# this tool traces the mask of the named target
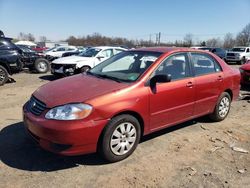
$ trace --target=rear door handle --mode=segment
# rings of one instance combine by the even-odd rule
[[[192,82],[188,82],[186,85],[186,87],[193,87],[193,83]]]

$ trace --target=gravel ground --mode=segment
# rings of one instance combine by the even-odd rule
[[[53,79],[50,74],[41,74],[21,73],[12,76],[16,82],[6,84],[0,88],[0,130],[0,187],[62,187],[169,187],[249,187],[250,183],[250,153],[244,153],[234,150],[241,149],[246,150],[250,152],[250,87],[242,89],[242,99],[233,103],[230,113],[226,120],[216,123],[211,122],[205,117],[184,123],[144,137],[133,155],[121,162],[110,164],[106,163],[96,154],[73,157],[65,157],[56,155],[45,151],[41,149],[25,134],[22,122],[22,105],[27,101],[34,90]]]

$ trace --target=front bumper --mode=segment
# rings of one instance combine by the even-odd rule
[[[50,151],[54,153],[65,155],[78,155],[83,154],[92,153],[96,152],[98,140],[104,127],[108,122],[108,120],[80,120],[68,121],[48,120],[44,118],[44,112],[39,117],[26,110],[24,105],[23,112],[23,119],[25,127],[27,131],[38,143],[43,149]]]
[[[61,74],[66,76],[71,75],[73,75],[75,73],[76,69],[76,64],[58,64],[52,63],[51,66],[51,73],[54,74]]]

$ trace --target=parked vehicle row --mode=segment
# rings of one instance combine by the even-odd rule
[[[35,91],[28,102],[23,106],[24,122],[26,130],[37,142],[43,148],[52,152],[64,155],[75,155],[98,152],[108,161],[113,162],[122,160],[131,155],[136,148],[142,136],[146,135],[164,128],[175,125],[188,120],[202,116],[207,115],[214,121],[222,121],[227,117],[232,101],[238,98],[240,86],[240,75],[239,70],[232,68],[217,56],[209,52],[184,48],[144,48],[125,51],[117,54],[97,65],[88,72],[50,82],[44,85]],[[104,49],[93,49],[97,55]]]

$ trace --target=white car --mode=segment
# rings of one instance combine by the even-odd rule
[[[230,62],[237,62],[239,64],[243,64],[250,59],[250,47],[235,47],[229,51],[226,55],[225,60],[227,63]]]
[[[60,59],[55,59],[51,64],[51,73],[54,74],[61,74],[67,76],[82,72],[85,72],[107,59],[114,55],[123,51],[126,51],[127,49],[119,47],[104,46],[100,46],[98,47],[93,47],[83,52],[78,55],[59,58]]]
[[[59,47],[55,47],[50,49],[45,52],[45,54],[56,58],[62,57],[62,53],[63,54],[67,52],[71,52],[78,51],[78,50],[79,49],[74,46],[57,46]]]

